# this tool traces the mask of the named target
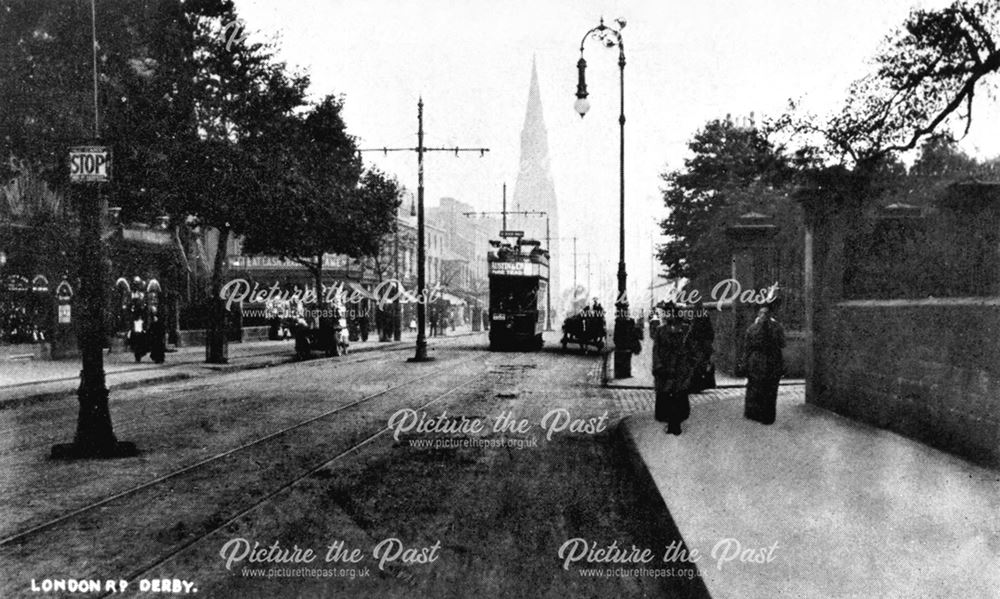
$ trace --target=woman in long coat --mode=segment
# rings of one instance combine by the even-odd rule
[[[692,372],[691,355],[688,338],[688,323],[677,315],[672,308],[668,308],[663,323],[652,332],[653,340],[653,370],[655,385],[655,420],[667,423],[667,432],[677,435],[681,434],[681,423],[690,416],[690,406],[688,392]]]
[[[775,422],[776,397],[780,379],[784,372],[782,349],[785,344],[783,326],[772,317],[770,308],[766,306],[761,308],[755,321],[746,331],[746,349],[745,364],[748,380],[745,402],[745,417],[765,424],[771,424]]]

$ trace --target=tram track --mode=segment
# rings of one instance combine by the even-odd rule
[[[150,363],[135,367],[118,368],[111,370],[106,368],[105,376],[121,375],[144,372],[169,370],[184,366],[200,365],[200,362],[165,362],[160,364]],[[2,389],[15,389],[32,386],[64,382],[70,382],[79,380],[79,375],[61,377],[4,385]],[[268,351],[243,354],[233,357],[231,361],[236,361],[267,356],[285,356],[293,353],[285,349],[279,351]]]
[[[166,553],[130,572],[123,578],[130,584],[203,542],[207,539],[263,507],[281,494],[287,492],[308,479],[324,471],[345,458],[359,452],[376,440],[388,434],[391,429],[381,428],[376,432],[367,436],[361,441],[338,453],[331,458],[312,468],[266,494],[253,504],[221,523],[195,537],[173,548]],[[476,373],[430,400],[411,409],[423,410],[453,394],[463,388],[482,380],[482,373]],[[107,597],[114,593],[105,593],[97,597]]]
[[[482,357],[485,352],[479,351],[467,358],[448,362],[445,366],[406,380],[379,391],[338,406],[235,447],[215,454],[104,498],[93,502],[0,539],[0,549],[18,546],[45,532],[85,515],[165,483],[175,480],[272,441],[286,437],[291,433],[335,415],[342,413],[409,386]],[[482,373],[477,373],[462,384],[468,384],[482,377]],[[438,400],[449,392],[437,396],[434,401]],[[299,476],[297,480],[303,479],[307,475]]]

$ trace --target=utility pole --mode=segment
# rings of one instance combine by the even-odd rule
[[[650,315],[652,315],[655,308],[654,296],[655,272],[655,245],[653,241],[653,235],[651,232],[650,239],[651,244],[650,263],[650,285],[649,289],[650,295]]]
[[[393,271],[395,280],[394,299],[393,306],[392,333],[394,341],[401,341],[401,310],[400,297],[402,284],[399,274],[399,216],[397,212],[395,216],[394,231],[394,262]]]
[[[578,287],[577,280],[577,237],[574,236],[573,238],[573,275],[574,279],[573,294],[574,299],[575,299]]]
[[[449,151],[458,156],[460,152],[479,152],[481,158],[489,148],[434,147],[430,148],[424,146],[423,139],[423,102],[421,96],[418,100],[418,145],[414,148],[375,148],[359,149],[358,152],[380,151],[384,153],[400,151],[413,151],[417,153],[418,164],[417,255],[418,284],[417,303],[417,322],[418,326],[415,356],[407,361],[414,362],[423,362],[432,360],[427,354],[426,329],[426,304],[429,294],[426,285],[425,275],[426,273],[425,242],[424,193],[424,174],[423,161],[425,152]]]
[[[507,228],[507,214],[506,191],[506,183],[503,184],[502,203],[502,226],[501,230],[506,232]]]
[[[591,254],[589,251],[587,254],[587,288],[589,293],[591,287]]]

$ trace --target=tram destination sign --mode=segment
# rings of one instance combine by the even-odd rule
[[[540,276],[541,272],[540,265],[535,263],[523,261],[513,262],[506,262],[497,261],[489,263],[489,273],[495,275],[520,276]]]
[[[71,183],[105,183],[111,181],[111,149],[105,146],[86,145],[88,146],[74,146],[69,149],[69,175]]]
[[[499,233],[502,238],[516,237],[521,238],[519,237],[524,237],[524,231],[516,230],[503,230]]]

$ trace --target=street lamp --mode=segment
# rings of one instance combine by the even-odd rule
[[[605,25],[602,17],[599,25],[590,30],[583,36],[580,46],[580,58],[577,63],[578,81],[574,110],[583,118],[590,108],[585,78],[586,62],[583,56],[585,42],[592,36],[597,37],[604,46],[610,48],[617,46],[619,50],[620,90],[620,162],[619,166],[620,194],[619,251],[618,278],[618,297],[615,304],[616,308],[614,339],[615,350],[614,361],[614,378],[631,378],[631,348],[633,341],[634,320],[628,316],[629,308],[626,291],[625,243],[624,230],[625,199],[624,166],[624,130],[625,126],[624,103],[624,68],[626,63],[621,31],[627,23],[622,19],[616,19],[617,29]]]
[[[109,392],[106,385],[103,357],[105,293],[102,229],[104,216],[102,206],[106,202],[98,188],[111,180],[111,168],[102,171],[92,170],[86,178],[70,173],[70,182],[77,186],[75,194],[79,204],[80,235],[79,244],[81,285],[78,328],[82,365],[77,393],[79,406],[76,432],[72,443],[55,444],[51,450],[51,457],[59,459],[129,457],[139,454],[134,443],[119,441],[114,434],[109,409]],[[100,125],[99,121],[96,16],[95,0],[91,0],[91,32],[94,108],[94,142],[100,143]],[[100,157],[110,168],[111,153],[107,147],[94,145],[71,148],[69,153],[82,156],[92,151],[94,165]]]

